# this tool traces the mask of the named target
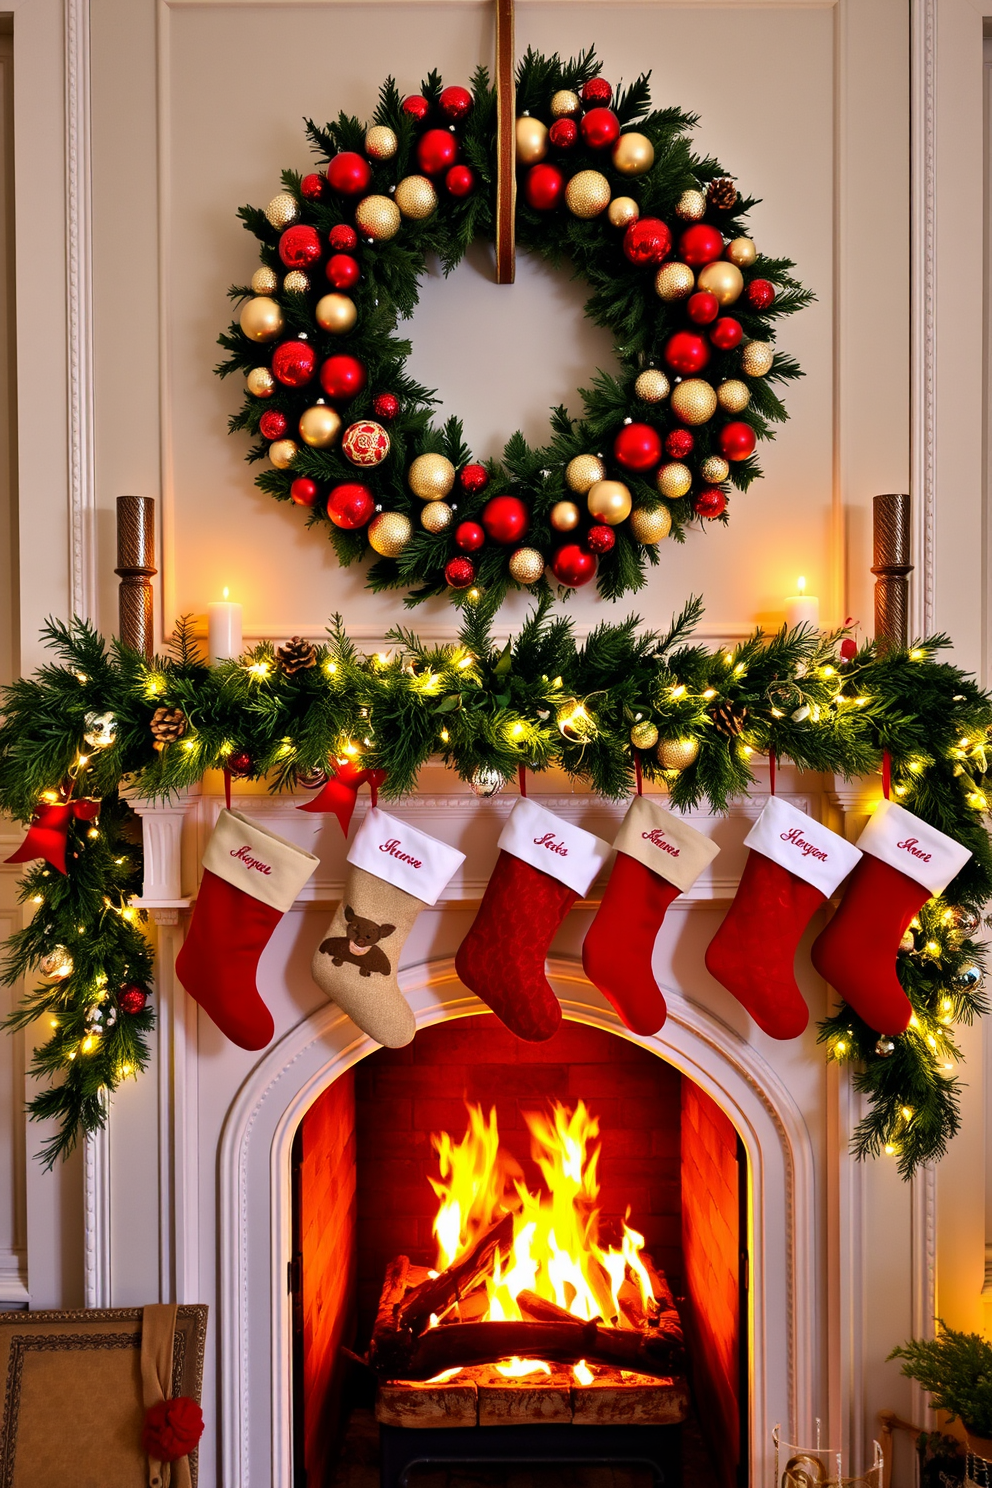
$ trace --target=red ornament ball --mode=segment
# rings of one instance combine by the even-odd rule
[[[307,507],[313,506],[318,496],[318,486],[311,478],[299,477],[293,480],[290,489],[290,496],[293,503]]]
[[[388,422],[393,420],[400,411],[400,400],[394,393],[381,393],[374,396],[373,401],[373,411],[377,418]]]
[[[389,454],[391,441],[387,431],[379,424],[370,420],[361,420],[350,425],[344,432],[341,439],[341,450],[345,457],[353,464],[364,467],[373,467],[381,463]]]
[[[487,503],[482,512],[482,524],[488,536],[494,541],[501,544],[517,543],[528,531],[530,523],[530,514],[525,502],[516,496],[502,495],[493,498]]]
[[[177,1396],[156,1402],[146,1411],[142,1433],[142,1447],[149,1456],[160,1461],[171,1462],[189,1454],[196,1446],[202,1436],[204,1425],[202,1410],[195,1400],[187,1396]]]
[[[332,189],[345,196],[357,196],[367,191],[372,179],[372,172],[367,160],[355,151],[342,151],[332,158],[327,167],[327,178]]]
[[[456,85],[445,88],[441,93],[439,99],[440,112],[451,122],[458,122],[465,118],[471,110],[473,102],[472,95],[466,88]]]
[[[771,282],[765,279],[758,278],[751,281],[747,286],[745,296],[749,304],[758,311],[762,311],[768,308],[773,302],[775,298],[775,289]]]
[[[720,487],[703,487],[697,494],[693,501],[693,509],[696,514],[707,519],[712,519],[719,516],[725,511],[727,504],[726,496]]]
[[[668,366],[675,372],[684,376],[693,376],[705,368],[710,359],[710,349],[705,339],[697,333],[690,331],[678,331],[670,337],[664,348],[663,355]]]
[[[719,259],[723,253],[724,245],[722,234],[715,228],[705,223],[697,223],[685,230],[680,239],[679,248],[681,258],[692,267],[697,268]]]
[[[597,562],[595,554],[577,543],[568,543],[559,548],[552,557],[551,570],[554,576],[560,583],[569,587],[580,587],[589,582],[595,575]]]
[[[841,659],[845,662],[849,662],[854,659],[857,654],[858,649],[857,642],[851,637],[846,637],[841,641],[840,648],[840,653]]]
[[[143,1011],[148,1000],[146,991],[134,984],[125,988],[118,997],[118,1005],[124,1013],[133,1016]]]
[[[455,164],[458,153],[458,140],[449,130],[437,128],[427,131],[419,140],[417,146],[417,158],[421,171],[429,176],[439,174]]]
[[[524,195],[529,205],[536,210],[543,211],[551,210],[558,206],[563,196],[565,183],[563,174],[557,166],[547,163],[540,163],[531,167],[527,172],[524,183]]]
[[[244,749],[239,749],[227,756],[224,767],[233,777],[242,778],[250,774],[253,768],[253,762],[250,753]]]
[[[263,437],[270,440],[281,439],[285,433],[288,423],[285,415],[277,410],[268,410],[262,416],[259,422],[259,430]]]
[[[363,364],[355,358],[346,354],[339,354],[329,357],[322,365],[320,375],[321,385],[329,398],[339,401],[349,401],[365,388],[367,380],[367,373]]]
[[[594,107],[581,118],[581,130],[584,142],[592,149],[604,149],[616,142],[620,134],[620,125],[618,117],[611,109],[604,107]]]
[[[476,494],[485,488],[489,480],[488,473],[483,465],[475,462],[464,465],[461,470],[459,476],[459,482],[463,490],[469,495]]]
[[[316,353],[309,343],[302,341],[288,341],[280,344],[274,351],[271,371],[277,380],[290,387],[300,387],[312,380],[316,367]]]
[[[629,261],[638,266],[655,265],[660,264],[671,250],[672,242],[670,230],[664,222],[656,218],[647,217],[638,219],[627,228],[623,242],[623,250]]]
[[[319,200],[322,194],[324,186],[324,178],[316,173],[309,173],[303,177],[301,184],[301,193],[307,200]]]
[[[739,321],[732,317],[721,317],[713,324],[709,333],[712,344],[721,350],[731,350],[739,345],[743,337],[743,332]]]
[[[335,224],[328,234],[329,247],[336,253],[353,251],[358,246],[358,236],[354,229],[345,223]]]
[[[418,121],[423,121],[429,111],[429,101],[423,95],[411,95],[403,100],[402,109]]]
[[[638,472],[648,471],[659,463],[662,452],[662,439],[652,426],[642,423],[630,423],[622,428],[614,440],[613,451],[616,461],[627,470]]]
[[[321,245],[319,235],[314,227],[303,224],[297,224],[288,228],[281,235],[278,246],[280,257],[285,266],[290,269],[305,269],[320,257]]]
[[[589,106],[610,104],[612,96],[612,87],[603,77],[596,77],[589,80],[583,87],[581,96],[584,103]]]
[[[475,567],[471,560],[463,557],[452,557],[445,566],[445,578],[450,588],[459,589],[468,588],[474,581],[476,576]]]
[[[450,168],[445,177],[446,188],[450,195],[459,198],[467,196],[475,186],[475,174],[467,165],[455,165]]]
[[[360,278],[360,268],[358,263],[353,257],[343,253],[336,253],[329,259],[325,269],[326,277],[333,288],[342,291],[352,288]]]
[[[686,311],[690,320],[697,324],[708,324],[714,321],[719,314],[720,305],[715,295],[706,291],[699,291],[690,296],[686,305]]]
[[[375,510],[375,501],[372,491],[362,482],[346,482],[333,487],[328,495],[327,514],[332,523],[343,530],[353,530],[363,526],[369,521]]]
[[[561,149],[569,149],[574,146],[578,137],[578,126],[574,119],[568,118],[561,118],[556,120],[549,130],[549,140],[553,147]]]
[[[679,428],[671,431],[666,437],[664,445],[666,454],[673,460],[683,460],[692,452],[695,442],[694,437],[688,429]]]
[[[753,429],[748,423],[741,421],[731,421],[720,430],[719,438],[720,448],[726,459],[734,461],[744,460],[753,453],[756,443],[756,437]]]
[[[474,521],[464,521],[458,525],[454,534],[456,546],[464,552],[474,552],[482,548],[485,542],[485,531],[479,523]]]
[[[591,527],[586,536],[586,544],[593,553],[599,555],[605,554],[613,549],[616,539],[614,530],[608,525],[597,524]]]

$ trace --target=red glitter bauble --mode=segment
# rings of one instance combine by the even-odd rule
[[[753,429],[748,423],[741,421],[734,421],[727,424],[720,430],[719,439],[721,451],[727,460],[738,461],[746,459],[753,453],[756,443],[756,437]]]
[[[342,195],[351,196],[360,195],[367,191],[372,179],[371,167],[363,156],[353,151],[342,151],[332,158],[327,167],[327,179],[331,187]]]
[[[697,324],[708,324],[714,321],[719,314],[720,306],[715,295],[707,291],[698,291],[690,296],[686,305],[686,312],[690,320]]]
[[[299,477],[293,480],[290,489],[291,500],[296,504],[308,507],[313,506],[318,496],[318,486],[311,478]]]
[[[445,88],[441,93],[439,99],[439,107],[442,114],[451,122],[458,122],[466,117],[472,108],[473,100],[471,94],[465,87],[455,85]]]
[[[468,587],[474,582],[476,574],[475,567],[471,560],[463,557],[452,557],[445,566],[445,580],[450,587],[456,589],[463,589]]]
[[[339,401],[346,401],[351,399],[364,389],[367,379],[366,369],[362,363],[352,356],[345,354],[337,354],[325,360],[320,371],[321,385],[329,398]]]
[[[378,419],[389,422],[393,420],[399,412],[400,406],[399,398],[394,393],[381,393],[374,396],[373,401],[373,411]]]
[[[288,269],[305,269],[319,258],[321,253],[321,245],[319,235],[314,227],[303,224],[297,224],[288,228],[281,235],[278,246],[280,258]]]
[[[530,515],[526,503],[519,498],[511,495],[501,495],[493,498],[486,504],[481,515],[482,523],[488,536],[494,541],[501,544],[517,543],[528,531],[530,523]]]
[[[477,521],[464,521],[458,525],[454,535],[456,546],[464,552],[474,552],[482,548],[485,542],[485,531]]]
[[[580,587],[590,581],[595,575],[597,564],[596,556],[592,552],[576,543],[568,543],[557,550],[552,558],[550,567],[555,578],[561,583],[569,587]]]
[[[584,142],[592,149],[603,149],[615,143],[620,134],[620,123],[615,113],[607,107],[595,107],[588,112],[581,118],[581,130]]]
[[[132,1016],[137,1014],[144,1010],[147,1002],[147,992],[134,984],[125,988],[118,996],[118,1004],[122,1012]]]
[[[403,100],[402,110],[418,121],[423,121],[429,111],[429,101],[421,95],[411,95]]]
[[[719,487],[704,487],[698,492],[693,501],[693,509],[696,514],[708,519],[718,517],[725,511],[727,504],[727,497]]]
[[[666,437],[664,444],[665,452],[672,460],[683,460],[692,452],[695,442],[694,437],[689,430],[680,428],[671,431]]]
[[[660,264],[671,250],[672,242],[670,230],[664,222],[656,218],[647,217],[638,219],[627,228],[623,242],[623,250],[629,261],[638,266]]]
[[[616,538],[614,530],[609,526],[598,524],[591,527],[586,536],[586,543],[588,547],[594,554],[601,555],[611,551],[615,544]]]
[[[721,350],[731,350],[740,344],[743,336],[742,326],[734,317],[720,317],[712,326],[709,333],[712,344]]]
[[[701,335],[691,331],[679,331],[670,337],[663,350],[664,359],[669,367],[675,372],[684,376],[692,376],[704,369],[710,360],[710,347]]]
[[[544,211],[556,208],[563,197],[565,183],[563,174],[557,166],[547,163],[540,163],[531,167],[527,172],[524,183],[524,195],[529,205],[536,210]]]
[[[322,194],[325,182],[323,177],[316,173],[309,173],[302,178],[301,185],[301,194],[309,200],[319,200]]]
[[[464,465],[459,474],[459,482],[463,490],[469,495],[478,493],[485,488],[489,480],[488,473],[483,465],[475,462]]]
[[[350,252],[358,246],[358,235],[352,227],[343,223],[339,223],[332,228],[328,235],[329,246],[335,253]]]
[[[343,291],[351,288],[360,280],[361,271],[358,263],[353,257],[343,253],[336,253],[328,261],[325,271],[327,279],[333,288]]]
[[[253,768],[253,761],[249,752],[243,748],[232,752],[224,761],[224,767],[233,777],[242,778],[250,774]]]
[[[439,174],[455,164],[458,153],[458,140],[449,130],[436,128],[427,131],[419,140],[417,146],[417,158],[421,171],[430,176]]]
[[[680,257],[692,267],[697,268],[719,259],[723,253],[724,245],[722,234],[716,228],[704,223],[696,223],[682,234],[679,245]]]
[[[563,149],[568,149],[574,146],[578,137],[578,126],[573,118],[561,118],[556,120],[549,130],[550,143],[556,148]]]
[[[274,376],[286,386],[295,387],[303,386],[312,379],[316,368],[316,353],[309,343],[301,341],[286,341],[277,347],[273,355],[271,369]]]
[[[612,97],[612,87],[603,77],[596,77],[591,79],[584,85],[581,96],[584,103],[589,106],[608,104]]]
[[[627,470],[639,472],[649,471],[660,462],[662,451],[662,439],[652,426],[642,423],[630,423],[622,428],[614,440],[613,451],[616,461]]]
[[[268,410],[262,416],[259,422],[259,430],[263,437],[270,440],[274,440],[282,438],[286,431],[288,424],[286,416],[277,410]]]
[[[745,296],[749,304],[757,310],[762,311],[768,308],[773,302],[775,298],[775,288],[769,280],[759,278],[751,281],[747,286]]]
[[[359,482],[346,482],[333,487],[329,493],[327,504],[327,514],[332,523],[341,529],[352,530],[365,525],[374,513],[375,503],[373,494],[367,486]]]
[[[475,174],[467,165],[455,165],[450,168],[445,177],[446,190],[454,197],[459,198],[467,196],[472,190],[475,184]]]

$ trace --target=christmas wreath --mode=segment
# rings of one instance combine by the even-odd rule
[[[550,442],[537,450],[516,432],[499,460],[474,461],[457,419],[432,424],[433,395],[405,372],[410,345],[396,334],[399,320],[413,311],[429,254],[449,273],[476,237],[492,237],[494,228],[496,95],[483,68],[469,90],[430,75],[417,94],[402,98],[392,78],[384,84],[371,126],[344,115],[322,127],[306,123],[321,168],[302,175],[287,170],[282,189],[264,209],[242,207],[243,224],[259,239],[261,264],[249,284],[231,288],[240,316],[219,339],[229,354],[218,373],[246,375],[245,400],[229,427],[256,436],[247,460],[266,464],[255,480],[262,492],[306,508],[310,525],[325,525],[342,565],[377,553],[367,579],[371,589],[406,588],[408,605],[439,594],[498,607],[509,587],[580,586],[593,580],[610,600],[640,586],[663,538],[682,540],[688,524],[726,521],[731,490],[745,491],[760,472],[754,449],[787,414],[773,386],[801,375],[795,359],[774,349],[774,324],[811,301],[786,260],[765,257],[748,235],[746,215],[754,205],[716,161],[693,155],[687,133],[697,119],[677,108],[652,109],[646,74],[626,89],[610,87],[591,51],[571,62],[529,52],[517,69],[517,242],[556,265],[566,262],[592,289],[586,313],[615,336],[618,368],[592,377],[581,420],[552,409]]]

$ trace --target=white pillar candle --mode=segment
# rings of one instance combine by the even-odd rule
[[[785,598],[787,623],[790,628],[805,624],[819,628],[820,620],[820,601],[816,595],[807,595],[805,591],[806,581],[801,575],[797,582],[798,594]]]
[[[239,657],[242,651],[242,605],[228,601],[229,589],[225,587],[223,601],[208,603],[208,647],[210,663],[214,665],[222,661]]]

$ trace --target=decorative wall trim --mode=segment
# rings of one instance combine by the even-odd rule
[[[88,1308],[106,1308],[111,1306],[111,1228],[110,1135],[109,1122],[102,1130],[86,1134],[84,1141],[84,1306]]]
[[[936,478],[936,152],[937,0],[911,0],[911,442],[912,554],[915,567],[910,596],[911,628],[914,634],[925,634],[932,630],[935,610]]]
[[[65,0],[65,119],[68,420],[69,532],[69,595],[73,614],[95,618],[96,588],[96,514],[94,428],[91,125],[90,98],[90,0]]]
[[[911,1180],[912,1232],[912,1337],[932,1340],[936,1330],[937,1292],[937,1166],[928,1163],[917,1171]],[[914,1380],[910,1388],[913,1405],[912,1419],[931,1428],[937,1423],[928,1393]]]

